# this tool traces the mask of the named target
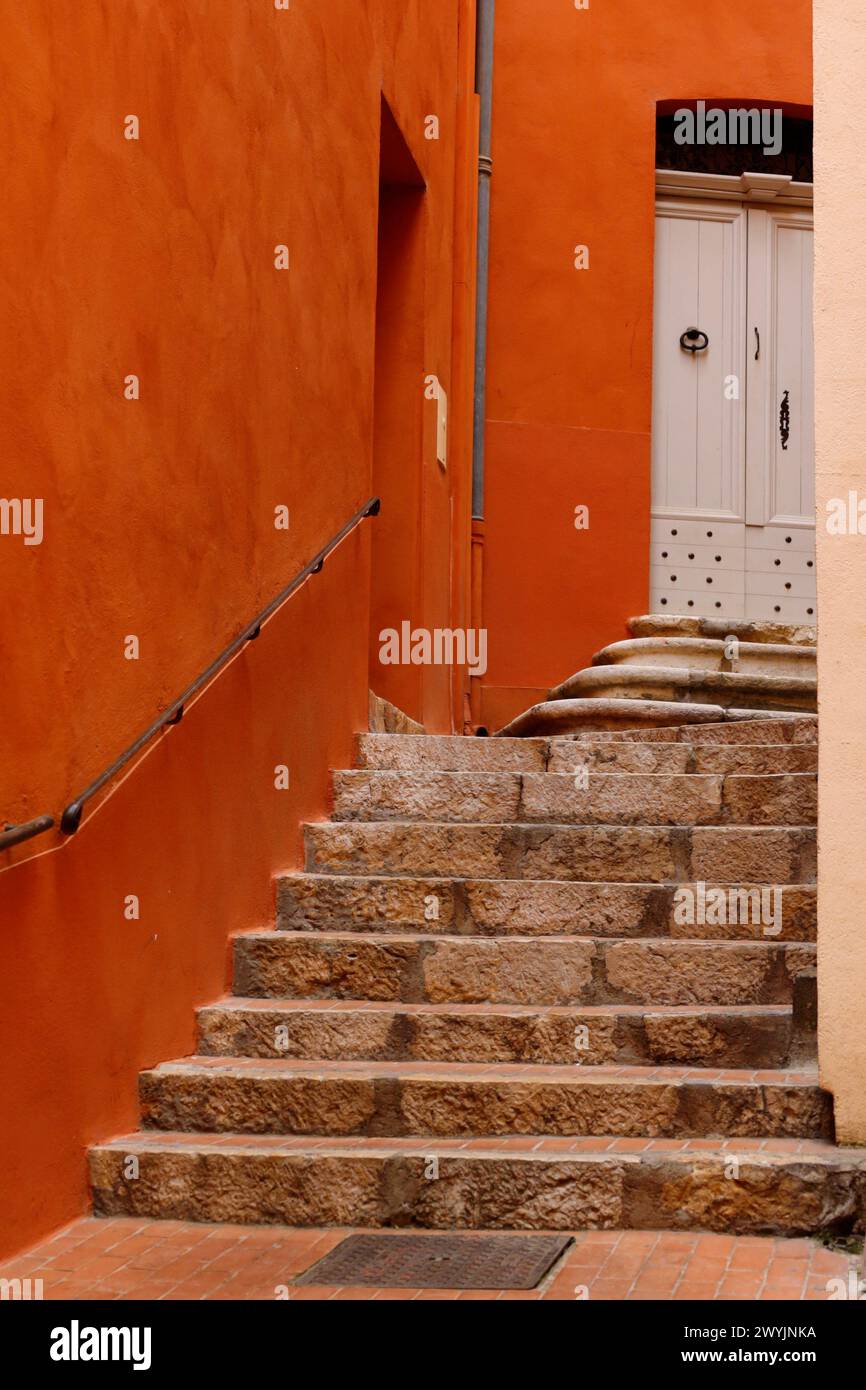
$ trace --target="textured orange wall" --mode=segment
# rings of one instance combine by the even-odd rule
[[[0,1195],[0,1243],[13,1250],[86,1208],[85,1151],[91,1141],[137,1128],[137,1073],[143,1067],[194,1051],[194,1007],[224,994],[229,980],[229,934],[264,927],[273,923],[272,874],[301,866],[300,820],[320,816],[327,803],[326,768],[349,765],[353,730],[365,726],[367,645],[356,640],[367,619],[366,595],[358,579],[369,566],[369,535],[356,532],[176,727],[162,736],[106,803],[86,818],[77,836],[0,875],[0,974],[7,984],[0,1026],[0,1093],[4,1098]],[[291,790],[276,791],[273,770],[280,764],[291,768]],[[129,894],[139,897],[139,920],[127,920],[123,909]]]
[[[0,423],[4,495],[44,498],[45,534],[41,547],[0,536],[5,750],[0,769],[0,815],[11,823],[58,810],[144,728],[371,494],[380,101],[384,91],[427,182],[424,330],[428,368],[449,384],[452,352],[469,333],[470,294],[454,301],[454,264],[464,265],[469,226],[462,165],[472,120],[470,0],[296,0],[283,12],[269,0],[75,0],[20,0],[0,15],[0,153],[5,208],[0,224]],[[84,1208],[86,1143],[135,1124],[137,1070],[192,1048],[193,1008],[224,989],[228,934],[272,920],[272,874],[299,863],[299,821],[326,813],[329,768],[348,763],[353,732],[367,724],[370,521],[207,694],[67,843],[49,837],[0,856],[0,968],[8,990],[0,1024],[3,1112],[0,1248],[11,1249]],[[468,456],[458,420],[449,475],[438,479],[423,541],[437,577],[427,613],[448,616],[466,597],[452,592],[449,556],[456,538],[468,550]],[[423,710],[439,728],[461,713],[460,680],[432,671]],[[276,764],[290,765],[291,791],[273,790]],[[140,375],[141,400],[124,400],[124,377]],[[274,270],[274,246],[290,246],[291,270]],[[141,921],[123,919],[128,893],[141,898]],[[275,506],[291,508],[289,533],[273,528]],[[140,117],[140,141],[123,139],[124,117]],[[441,117],[440,141],[423,139],[428,114]],[[123,659],[124,637],[139,637],[140,661]]]
[[[495,728],[590,660],[593,651],[625,635],[624,623],[648,604],[655,121],[657,101],[703,97],[760,100],[806,105],[811,102],[811,0],[729,0],[724,4],[683,4],[681,0],[592,0],[588,10],[576,10],[570,0],[498,0],[495,60],[493,195],[484,621],[489,630],[490,666],[480,707],[482,720]],[[574,530],[574,508],[581,503],[591,507],[590,532]],[[590,271],[574,270],[574,247],[590,246]]]

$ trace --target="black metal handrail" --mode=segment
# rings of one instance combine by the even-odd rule
[[[55,823],[53,816],[45,815],[26,823],[7,826],[0,835],[0,850],[7,848],[30,839],[52,828]]]
[[[379,515],[382,506],[379,498],[373,498],[354,515],[303,570],[267,605],[176,700],[102,773],[64,809],[60,818],[60,829],[64,834],[73,835],[79,827],[85,804],[113,778],[162,729],[181,722],[186,704],[248,643],[257,639],[265,622],[312,576],[320,573],[328,557],[364,519]],[[0,835],[0,851],[30,839],[55,827],[53,816],[46,815],[25,824],[7,827]]]

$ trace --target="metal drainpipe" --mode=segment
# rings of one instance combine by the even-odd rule
[[[487,331],[489,288],[489,257],[492,160],[492,116],[495,0],[478,0],[476,71],[476,90],[480,98],[479,164],[478,171],[477,284],[473,445],[473,519],[482,519],[484,515]]]

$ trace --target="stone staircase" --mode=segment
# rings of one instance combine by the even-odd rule
[[[631,639],[612,644],[595,655],[591,666],[574,675],[550,692],[548,700],[531,708],[501,732],[505,736],[560,736],[585,730],[709,722],[816,711],[817,683],[815,629],[778,624],[651,615],[630,620]]]
[[[240,936],[234,944],[234,996],[199,1010],[198,1056],[158,1066],[141,1077],[142,1132],[97,1146],[89,1160],[97,1213],[231,1222],[480,1229],[683,1228],[738,1232],[810,1232],[862,1224],[866,1203],[866,1152],[834,1147],[831,1100],[818,1086],[810,973],[815,957],[816,721],[808,716],[583,733],[568,740],[361,735],[356,769],[335,773],[333,819],[306,828],[307,872],[279,881],[276,930]],[[780,886],[781,917],[753,922],[738,898],[710,910],[702,885]]]

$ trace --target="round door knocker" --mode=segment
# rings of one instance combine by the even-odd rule
[[[693,354],[706,350],[709,344],[709,339],[706,333],[696,328],[692,327],[684,332],[680,339],[680,345],[682,349]]]

